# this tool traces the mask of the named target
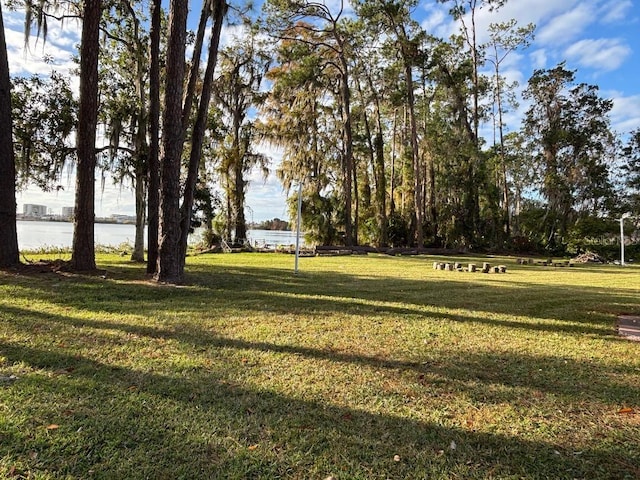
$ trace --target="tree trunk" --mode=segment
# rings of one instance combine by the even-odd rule
[[[233,113],[233,124],[232,128],[233,134],[232,154],[234,159],[232,166],[233,172],[233,194],[232,215],[233,221],[234,239],[236,243],[244,240],[246,236],[246,223],[244,215],[244,188],[245,184],[243,176],[243,172],[244,148],[241,149],[240,143],[241,115],[242,115],[239,98],[240,94],[238,87],[235,91],[233,103],[235,110]]]
[[[15,183],[16,179],[15,161],[12,138],[12,119],[11,110],[10,79],[2,11],[0,5],[0,267],[9,267],[19,264],[19,253],[17,237],[16,216],[17,212]]]
[[[234,187],[235,191],[234,202],[234,206],[235,240],[237,243],[245,240],[247,236],[246,220],[244,212],[245,198],[245,187],[246,183],[243,174],[243,165],[242,154],[238,154],[238,160],[234,166]]]
[[[132,253],[131,260],[135,262],[144,262],[144,231],[146,220],[146,174],[144,166],[146,162],[143,158],[138,158],[138,163],[135,174],[135,192],[136,214],[136,226],[135,233],[134,248]],[[146,129],[143,131],[146,133]]]
[[[147,246],[148,250],[147,263],[147,273],[153,274],[157,271],[158,248],[159,196],[160,183],[159,172],[159,128],[160,106],[160,75],[159,71],[161,15],[161,0],[153,0],[151,4],[150,53],[150,70],[149,75],[150,79],[149,104],[149,133],[150,139],[148,165],[148,207]]]
[[[200,77],[200,61],[207,22],[211,15],[211,2],[214,1],[218,2],[220,0],[205,0],[202,4],[202,9],[197,32],[196,33],[188,82],[184,97],[182,114],[183,134],[183,141],[186,137],[186,133],[192,111],[192,107],[198,81]]]
[[[497,90],[497,96],[499,123],[498,122],[499,131],[500,159],[502,190],[503,229],[504,232],[507,238],[510,237],[511,232],[510,221],[510,194],[508,182],[505,153],[504,133],[500,83],[498,76],[498,68],[496,64]]]
[[[74,227],[71,264],[74,270],[83,271],[96,270],[95,256],[94,225],[95,219],[95,177],[96,154],[95,147],[98,105],[98,73],[99,29],[102,9],[101,0],[84,0],[83,22],[80,52],[80,98],[77,139],[77,166]]]
[[[147,139],[148,127],[147,96],[144,88],[145,84],[146,68],[142,54],[143,48],[136,22],[136,34],[135,36],[137,44],[136,53],[136,92],[139,102],[136,123],[137,128],[135,132],[135,150],[136,154],[135,177],[136,217],[136,226],[134,246],[132,254],[131,260],[137,262],[144,262],[144,231],[146,220],[146,201],[148,158],[148,146]]]
[[[158,282],[179,283],[183,278],[183,264],[180,258],[181,251],[179,247],[180,237],[180,171],[183,146],[182,109],[183,85],[185,70],[186,28],[188,12],[188,0],[171,0],[170,5],[169,30],[166,59],[166,75],[163,126],[161,174],[158,267],[156,278]]]
[[[392,218],[395,214],[395,184],[396,186],[395,178],[396,174],[395,171],[396,149],[397,127],[397,109],[394,109],[393,125],[392,130],[391,160],[390,186],[389,205],[389,214]]]
[[[351,247],[354,243],[352,211],[352,179],[355,172],[353,158],[353,139],[351,119],[350,100],[350,91],[348,81],[348,66],[342,50],[341,61],[341,66],[343,69],[340,88],[343,106],[342,110],[343,120],[344,155],[343,172],[345,203],[345,244]]]
[[[226,13],[226,3],[222,0],[216,0],[213,15],[214,23],[210,41],[207,65],[203,82],[202,91],[196,119],[193,129],[190,157],[187,177],[181,210],[181,232],[180,243],[182,268],[184,268],[191,217],[191,213],[193,206],[195,189],[197,182],[204,138],[207,126],[207,119],[213,83],[214,74],[219,48],[219,43],[223,20]],[[205,2],[204,8],[210,2]]]
[[[365,132],[369,151],[369,159],[373,173],[375,188],[375,207],[376,221],[378,229],[378,236],[375,243],[379,246],[385,246],[388,242],[388,234],[386,212],[386,181],[384,159],[384,150],[383,128],[379,100],[374,84],[370,75],[365,72],[365,76],[373,98],[375,110],[375,119],[376,131],[374,135],[370,127],[366,109],[363,110]],[[365,98],[361,88],[360,82],[356,79],[356,84],[362,100],[364,105]]]
[[[412,69],[408,58],[405,58],[405,78],[407,93],[407,100],[409,109],[410,135],[412,162],[414,178],[414,212],[416,224],[415,227],[415,239],[417,247],[420,248],[424,246],[423,223],[423,209],[422,180],[420,164],[420,158],[418,150],[417,129],[415,111],[414,107],[415,101],[413,88]]]

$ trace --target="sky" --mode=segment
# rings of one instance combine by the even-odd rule
[[[611,115],[613,129],[623,134],[640,127],[640,0],[510,0],[499,11],[491,12],[485,8],[477,13],[476,22],[480,43],[487,40],[487,28],[489,24],[515,19],[521,27],[533,22],[536,26],[535,38],[526,50],[511,53],[502,66],[502,73],[511,81],[517,81],[521,90],[535,69],[552,68],[564,61],[568,69],[576,70],[576,81],[599,85],[601,97],[612,99],[614,104]],[[52,69],[65,73],[75,67],[72,61],[73,50],[79,39],[78,29],[68,22],[63,30],[55,21],[50,22],[46,43],[32,37],[26,49],[23,31],[24,19],[20,13],[8,11],[2,2],[10,71],[13,76],[48,75]],[[247,198],[247,220],[256,222],[277,217],[286,219],[285,193],[274,173],[281,155],[265,146],[259,149],[271,157],[271,174],[265,182],[257,171],[251,175]],[[112,185],[108,179],[104,187],[98,182],[96,190],[96,215],[100,217],[115,214],[133,214],[136,209],[131,189]],[[414,12],[414,17],[428,33],[444,37],[456,32],[459,26],[454,23],[448,13],[449,6],[431,0],[420,2]],[[33,187],[17,195],[19,213],[24,203],[46,204],[54,213],[60,213],[63,206],[73,206],[75,193],[74,176],[71,171],[61,182],[64,189],[55,193],[44,193]],[[521,102],[519,109],[509,114],[505,120],[512,130],[517,129],[527,105]],[[235,29],[227,28],[223,33],[223,43]],[[196,21],[197,9],[192,6],[192,15]],[[325,0],[329,5],[340,0]]]

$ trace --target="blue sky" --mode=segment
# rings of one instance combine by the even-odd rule
[[[501,70],[512,81],[517,79],[522,89],[535,69],[552,67],[565,60],[567,68],[577,70],[576,81],[599,85],[601,96],[615,101],[611,116],[614,129],[623,134],[640,127],[640,8],[640,0],[509,0],[501,10],[491,13],[486,8],[478,11],[477,22],[480,43],[486,39],[486,26],[513,18],[522,26],[532,22],[537,26],[534,40],[527,50],[511,54]],[[24,49],[23,18],[19,13],[9,12],[3,7],[11,75],[48,74],[52,68],[64,72],[73,68],[70,52],[79,39],[78,32],[69,22],[63,29],[51,21],[46,42],[32,40],[28,49]],[[257,221],[278,217],[286,218],[285,196],[281,186],[273,173],[266,183],[257,172],[251,178],[247,199],[247,219]],[[459,29],[448,14],[448,6],[430,0],[421,2],[416,8],[414,16],[429,33],[445,37]],[[97,216],[107,216],[113,213],[134,214],[133,196],[129,189],[111,186],[108,181],[105,188],[97,187],[96,212]],[[56,194],[44,193],[32,187],[17,197],[20,212],[24,203],[46,204],[56,213],[60,213],[61,207],[74,205],[73,175],[63,182],[65,190]],[[511,129],[517,129],[525,106],[522,102],[518,111],[512,112],[507,119]],[[277,165],[279,154],[263,146],[263,151],[272,157],[272,172]],[[223,35],[226,39],[237,32],[237,27],[225,28]],[[54,59],[52,63],[45,62],[44,56]],[[339,0],[327,0],[328,4],[337,4]],[[198,16],[194,6],[192,16]]]

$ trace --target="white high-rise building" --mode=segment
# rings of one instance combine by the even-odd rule
[[[43,205],[29,204],[23,204],[23,215],[26,217],[36,217],[34,218],[42,217],[47,215],[47,206]]]

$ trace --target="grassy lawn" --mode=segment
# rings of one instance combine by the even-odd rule
[[[301,274],[293,275],[293,257],[279,254],[199,255],[188,259],[187,286],[158,286],[145,277],[144,268],[116,255],[99,255],[99,267],[107,270],[107,278],[56,273],[25,275],[0,272],[0,477],[48,479],[58,478],[177,479],[328,479],[640,479],[640,343],[618,338],[614,328],[617,314],[640,314],[640,267],[592,266],[561,268],[516,265],[514,259],[489,259],[509,266],[506,274],[463,273],[432,270],[433,257],[356,256],[300,259]]]

